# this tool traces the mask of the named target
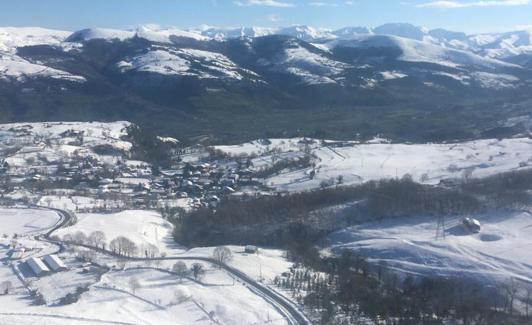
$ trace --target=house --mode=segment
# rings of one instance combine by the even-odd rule
[[[50,269],[55,272],[60,271],[68,269],[67,268],[63,261],[56,255],[46,255],[48,256],[44,256],[43,260]]]
[[[46,266],[40,258],[30,257],[26,262],[26,263],[30,268],[35,275],[38,276],[46,275],[46,274],[50,273],[50,269]]]
[[[11,253],[10,259],[13,260],[18,260],[23,258],[25,253],[25,248],[23,247],[18,247],[14,249],[13,249]]]
[[[247,245],[246,247],[245,245],[244,251],[245,253],[252,254],[256,254],[258,251],[258,247],[251,245]]]
[[[475,233],[479,233],[481,228],[480,222],[476,219],[467,217],[462,220],[462,222],[463,226],[469,231]]]

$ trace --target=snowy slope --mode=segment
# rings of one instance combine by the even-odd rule
[[[259,65],[265,66],[274,71],[291,74],[298,77],[306,84],[315,84],[338,83],[335,79],[341,75],[345,69],[352,67],[345,63],[333,60],[322,54],[320,50],[316,48],[316,51],[312,51],[302,46],[297,41],[289,41],[281,53],[271,60],[263,59],[258,60]]]
[[[482,224],[480,234],[471,234],[462,227],[459,216],[449,217],[446,221],[446,239],[435,240],[436,224],[434,217],[419,217],[391,219],[378,222],[371,222],[348,228],[329,235],[330,246],[325,251],[338,252],[343,249],[353,249],[369,257],[371,262],[385,261],[388,265],[400,272],[418,274],[461,275],[489,281],[503,281],[513,278],[532,283],[532,240],[532,215],[528,212],[502,212],[489,215],[476,216]]]
[[[244,75],[254,77],[258,77],[255,73],[241,68],[235,63],[225,56],[219,53],[194,49],[188,49],[184,48],[178,49],[174,49],[163,47],[154,47],[146,53],[138,55],[130,59],[126,59],[118,63],[118,68],[123,72],[131,71],[146,72],[150,72],[167,75],[196,76],[202,79],[219,78],[217,77],[238,80],[244,79]]]
[[[23,81],[27,79],[38,78],[49,78],[74,82],[84,82],[86,81],[85,77],[72,74],[68,72],[53,68],[40,64],[30,62],[18,56],[9,54],[5,55],[0,54],[0,79]]]
[[[425,42],[393,36],[375,35],[377,36],[362,36],[353,40],[340,40],[331,42],[327,45],[331,48],[340,47],[349,47],[365,49],[377,48],[398,48],[402,53],[398,59],[411,62],[424,62],[442,65],[450,67],[477,66],[488,68],[515,67],[516,66],[500,61],[482,57],[473,53],[469,52],[445,48]]]
[[[104,28],[92,28],[80,30],[75,32],[68,37],[66,41],[73,42],[82,42],[95,39],[114,40],[118,40],[122,41],[136,37],[142,38],[157,43],[172,43],[172,37],[184,37],[202,41],[210,39],[197,33],[176,28],[162,28],[152,25],[143,25],[134,29],[128,30],[124,30]]]
[[[221,41],[234,38],[248,37],[252,38],[265,36],[275,34],[277,29],[273,28],[255,27],[224,28],[204,25],[197,28],[190,29],[191,32],[197,33],[214,40]]]
[[[56,232],[58,236],[63,237],[67,234],[72,235],[79,231],[84,232],[87,236],[94,231],[103,231],[106,237],[107,244],[116,237],[121,236],[127,237],[134,242],[139,248],[148,245],[154,245],[161,251],[165,251],[168,244],[174,242],[171,235],[172,229],[172,225],[161,217],[159,213],[151,211],[137,210],[128,210],[117,213],[107,214],[97,214],[93,213],[77,215],[78,221],[74,226],[62,229]]]
[[[114,29],[104,28],[91,28],[80,30],[73,33],[65,40],[71,42],[76,42],[87,41],[95,39],[115,40],[123,40],[131,38],[135,36],[135,32],[131,31]]]
[[[354,143],[340,147],[332,147],[316,142],[310,146],[312,153],[317,157],[316,166],[316,175],[312,180],[309,176],[310,169],[304,169],[281,173],[270,177],[265,180],[265,184],[283,191],[298,191],[318,188],[321,182],[330,180],[342,175],[344,179],[344,184],[356,184],[367,181],[388,178],[401,177],[406,174],[411,175],[414,180],[430,184],[438,184],[441,180],[451,178],[460,178],[467,172],[471,172],[472,177],[483,177],[507,171],[515,170],[532,165],[532,140],[525,138],[520,139],[488,140],[481,140],[451,144],[397,144],[375,143],[358,144]],[[282,152],[303,151],[304,147],[298,139],[272,139],[270,144],[262,144],[258,141],[236,146],[220,146],[216,148],[233,155],[259,153],[267,155],[266,150],[278,150]]]
[[[66,31],[54,30],[35,27],[0,27],[0,52],[7,52],[14,53],[17,47],[40,45],[46,44],[47,45],[60,45],[71,32]]]

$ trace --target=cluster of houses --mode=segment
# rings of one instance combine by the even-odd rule
[[[98,149],[83,146],[83,136],[77,131],[68,131],[61,134],[57,140],[78,146],[76,150],[70,154],[59,157],[60,153],[42,153],[43,147],[38,145],[51,140],[47,139],[24,139],[29,143],[19,150],[26,150],[22,156],[26,157],[26,164],[17,163],[11,167],[5,160],[0,160],[0,186],[0,196],[10,197],[9,193],[31,190],[34,197],[60,195],[92,197],[105,202],[117,201],[126,202],[129,208],[154,208],[158,202],[170,207],[177,199],[186,198],[189,206],[196,207],[202,206],[215,207],[224,196],[237,195],[242,187],[257,189],[261,188],[262,184],[253,179],[253,173],[245,162],[237,159],[205,159],[182,161],[176,157],[175,165],[163,170],[154,170],[150,164],[140,161],[127,160],[122,154],[116,154],[112,146],[100,145]],[[97,151],[101,154],[106,155],[106,159],[100,159],[93,154]],[[99,208],[109,209],[116,205],[109,203]],[[54,159],[48,159],[51,155]]]
[[[37,257],[31,257],[26,260],[25,263],[31,270],[35,276],[39,277],[53,272],[57,272],[62,271],[67,269],[67,268],[63,261],[56,255],[47,255],[41,258]]]

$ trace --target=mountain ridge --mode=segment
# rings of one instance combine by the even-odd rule
[[[322,38],[322,30],[294,28],[299,37],[279,34],[261,35],[270,31],[254,30],[258,37],[237,37],[220,40],[180,30],[147,26],[131,31],[87,29],[73,33],[39,30],[35,38],[32,29],[4,29],[0,43],[9,48],[0,52],[0,120],[4,122],[50,120],[106,120],[123,119],[160,129],[164,134],[181,138],[209,137],[221,141],[241,141],[264,136],[326,135],[339,138],[370,137],[380,134],[410,141],[473,139],[493,129],[512,134],[527,132],[521,124],[508,126],[504,112],[511,117],[526,115],[532,84],[531,58],[524,54],[505,61],[468,50],[447,47],[428,40],[426,35],[420,40],[404,37],[412,28],[403,26],[402,36],[363,33],[357,36]],[[458,125],[444,115],[445,110],[464,118]],[[422,30],[444,38],[447,32]],[[478,44],[491,44],[487,38],[477,38]],[[301,33],[313,34],[313,41],[305,40]],[[347,35],[358,30],[348,29],[338,32]]]

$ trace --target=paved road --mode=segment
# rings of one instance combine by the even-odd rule
[[[126,257],[117,255],[116,253],[104,250],[87,245],[74,243],[70,243],[49,239],[53,232],[63,227],[74,224],[76,220],[75,216],[65,210],[47,208],[56,212],[61,216],[62,220],[39,239],[58,245],[63,252],[65,245],[72,245],[79,246],[91,249],[107,255],[123,258],[134,261],[176,260],[202,261],[214,265],[223,269],[242,282],[249,289],[266,300],[281,314],[285,317],[289,324],[294,325],[310,325],[311,323],[297,307],[288,299],[271,289],[258,282],[239,270],[222,263],[212,258],[197,256],[169,256],[157,258]]]

